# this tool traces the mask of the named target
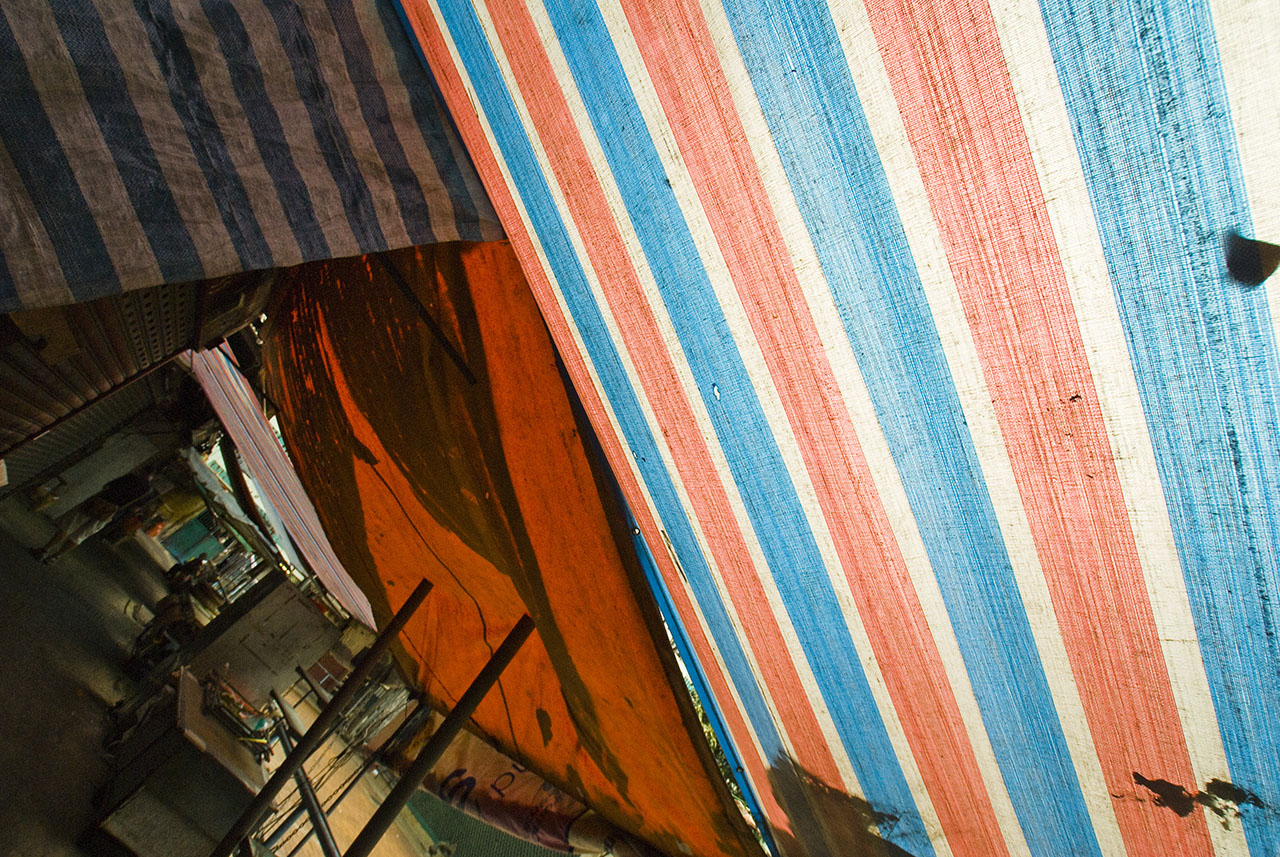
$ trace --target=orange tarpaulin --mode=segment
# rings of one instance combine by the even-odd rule
[[[521,614],[528,612],[538,629],[479,709],[472,723],[490,740],[615,823],[672,855],[747,855],[760,851],[716,772],[645,584],[620,526],[621,516],[596,481],[543,323],[513,254],[505,243],[440,245],[303,266],[288,275],[263,336],[266,386],[280,411],[281,429],[335,549],[383,622],[424,576],[436,586],[402,637],[434,702],[450,708]]]

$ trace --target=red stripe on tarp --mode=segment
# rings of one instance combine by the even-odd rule
[[[542,44],[526,8],[510,4],[494,23],[520,90],[539,94],[525,102],[538,135],[556,144],[547,148],[548,158],[619,330],[689,497],[690,506],[699,520],[716,522],[706,535],[708,544],[772,696],[803,765],[832,784],[842,782],[819,727],[751,559],[746,540],[685,393],[634,267],[545,52],[533,46]]]
[[[897,1],[866,6],[945,246],[991,393],[1080,694],[1122,834],[1131,856],[1213,854],[1205,820],[1200,811],[1182,817],[1136,793],[1135,775],[1181,783],[1195,782],[1125,504],[1062,265],[990,9],[984,4]]]
[[[658,10],[648,3],[624,0],[625,12],[685,164],[688,169],[791,426],[893,704],[952,852],[959,857],[990,857],[1007,851],[935,642],[882,504],[761,179],[698,2],[672,0]]]

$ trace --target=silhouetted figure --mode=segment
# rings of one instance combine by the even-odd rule
[[[126,508],[145,497],[150,487],[149,477],[140,474],[128,473],[109,482],[95,495],[76,508],[61,515],[56,524],[57,530],[47,544],[34,553],[40,562],[48,562],[60,556],[106,526],[122,508]]]

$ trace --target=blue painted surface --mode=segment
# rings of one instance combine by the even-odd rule
[[[1076,137],[1150,431],[1233,782],[1257,795],[1268,808],[1241,806],[1242,822],[1253,857],[1280,855],[1280,639],[1280,407],[1280,364],[1264,290],[1249,290],[1228,279],[1222,255],[1222,234],[1233,227],[1249,234],[1250,217],[1209,7],[1201,0],[1172,3],[1101,0],[1041,0],[1050,43]]]

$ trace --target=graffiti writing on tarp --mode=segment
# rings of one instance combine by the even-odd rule
[[[438,796],[447,803],[480,818],[493,825],[517,833],[526,839],[546,846],[563,850],[568,848],[570,826],[587,810],[580,802],[516,763],[510,762],[505,770],[482,769],[458,767],[442,778],[437,789]]]

